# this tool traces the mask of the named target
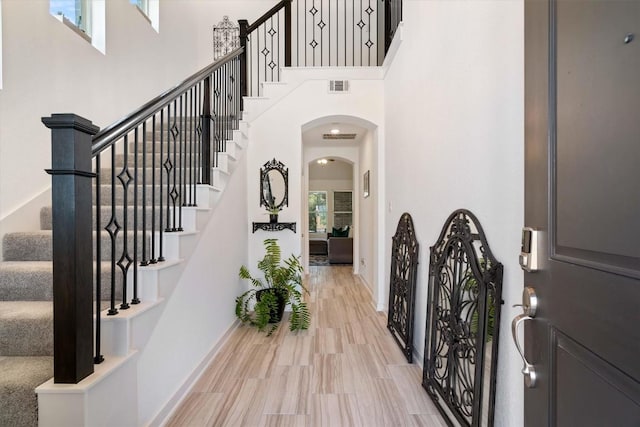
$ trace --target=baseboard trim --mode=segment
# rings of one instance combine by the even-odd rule
[[[182,385],[170,399],[164,404],[162,408],[150,422],[145,426],[152,427],[160,427],[165,426],[170,419],[201,377],[206,369],[220,350],[228,341],[230,336],[239,327],[240,322],[236,319],[230,326],[220,339],[214,344],[207,354],[196,367]]]

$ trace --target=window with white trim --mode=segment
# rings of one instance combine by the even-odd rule
[[[50,13],[60,21],[91,44],[98,50],[104,54],[106,53],[106,9],[104,0],[50,0]]]
[[[144,16],[149,22],[156,31],[159,32],[159,0],[129,0],[131,4],[135,5],[137,8]]]
[[[50,0],[50,13],[69,26],[75,27],[90,38],[91,36],[91,4],[90,0]]]
[[[309,191],[308,198],[308,202],[309,210],[308,214],[309,228],[309,232],[314,233],[325,233],[327,230],[327,191]]]
[[[343,228],[347,226],[351,227],[353,222],[352,213],[352,191],[334,191],[333,218],[333,227],[338,228]]]

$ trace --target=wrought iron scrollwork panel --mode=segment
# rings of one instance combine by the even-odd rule
[[[395,234],[393,238],[389,298],[389,310],[387,327],[407,358],[408,362],[412,363],[413,343],[413,333],[414,305],[419,245],[416,238],[413,222],[410,214],[404,213],[400,219]]]
[[[483,231],[476,217],[468,210],[457,210],[450,216],[430,254],[428,307],[424,358],[423,385],[450,425],[475,426],[493,425],[499,320],[501,303],[502,265],[494,257],[489,248]]]

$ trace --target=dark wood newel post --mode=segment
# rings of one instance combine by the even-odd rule
[[[241,111],[243,108],[243,97],[249,96],[248,95],[247,62],[247,50],[248,28],[249,26],[248,21],[243,19],[244,20],[238,20],[239,28],[239,37],[240,45],[243,49],[243,52],[240,56],[240,65],[241,99],[240,98]]]
[[[41,118],[43,122],[52,132],[52,169],[46,170],[52,177],[53,266],[54,344],[54,383],[77,383],[94,371],[93,350],[93,262],[92,207],[92,157],[92,138],[100,129],[90,121],[73,114],[54,114],[50,117]]]
[[[285,67],[291,67],[291,51],[292,31],[291,8],[291,0],[286,0],[284,5],[285,15],[284,19],[285,27]]]
[[[210,75],[204,79],[204,96],[203,105],[202,128],[202,151],[201,155],[202,163],[202,183],[211,185],[211,122],[212,118],[211,113],[211,77]]]

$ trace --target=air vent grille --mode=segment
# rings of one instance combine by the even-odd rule
[[[349,81],[347,80],[330,80],[329,83],[329,92],[334,93],[344,93],[349,91]]]
[[[326,133],[328,134],[323,134],[323,139],[326,140],[353,140],[357,137],[355,133],[344,133],[336,134]]]

